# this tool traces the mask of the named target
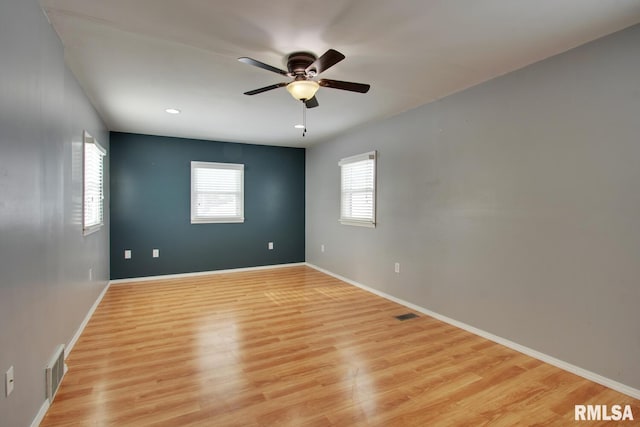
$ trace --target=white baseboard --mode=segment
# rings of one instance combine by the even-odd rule
[[[96,309],[106,293],[111,283],[107,282],[107,283],[88,312],[74,335],[65,347],[64,354],[64,358],[67,358],[81,335]],[[50,406],[49,400],[46,398],[32,422],[30,427],[38,427],[44,418]],[[66,363],[64,369],[65,375],[68,369]]]
[[[640,390],[634,388],[564,361],[480,329],[450,318],[393,296],[334,273],[310,263],[305,264],[310,267],[340,280],[374,294],[412,309],[479,336],[502,345],[569,372],[639,400],[640,398]]]
[[[99,304],[101,302],[110,286],[110,282],[107,283],[88,312],[72,338],[65,348],[65,354],[64,358],[66,359],[69,355],[85,328]]]
[[[48,399],[45,399],[45,400],[31,424],[30,427],[38,427],[44,418],[48,410],[50,405]]]
[[[296,266],[303,266],[307,264],[303,262],[296,263],[280,264],[250,267],[231,269],[198,272],[162,275],[120,279],[111,280],[110,284],[115,284],[150,281],[156,280],[169,279],[184,278],[209,275],[220,274],[255,271],[278,268],[282,268]]]

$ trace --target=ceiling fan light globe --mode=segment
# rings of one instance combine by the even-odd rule
[[[316,92],[320,88],[318,82],[310,80],[297,80],[288,84],[286,87],[288,91],[294,99],[299,100],[308,100],[314,97]]]

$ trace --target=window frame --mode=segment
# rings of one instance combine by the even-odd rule
[[[191,174],[190,183],[191,189],[190,212],[190,224],[230,223],[242,223],[245,221],[244,210],[244,173],[245,165],[243,164],[197,161],[191,161]],[[236,211],[239,214],[231,216],[198,216],[196,208],[197,204],[197,196],[200,192],[196,188],[197,183],[196,176],[197,169],[235,170],[240,171],[240,176],[239,183],[240,187],[239,207]]]
[[[341,159],[338,164],[340,168],[340,213],[339,222],[344,225],[359,226],[364,227],[375,228],[376,224],[377,182],[377,150],[368,152]],[[352,215],[348,216],[344,216],[344,211],[345,193],[349,192],[345,189],[343,180],[345,171],[344,167],[356,163],[364,161],[372,161],[372,185],[369,191],[372,197],[372,213],[371,218],[360,219]]]
[[[104,159],[107,154],[106,149],[99,144],[95,138],[88,132],[84,129],[83,134],[82,155],[83,160],[82,165],[82,224],[83,236],[87,236],[100,230],[104,225],[104,213],[105,209],[104,204],[104,182],[105,174]],[[95,149],[95,154],[99,155],[99,160],[100,164],[96,172],[98,181],[97,185],[98,189],[97,194],[90,195],[88,190],[92,187],[89,183],[89,173],[92,166],[89,161],[95,161],[95,157],[90,157],[87,149]],[[95,216],[94,221],[88,222],[87,217],[89,211],[95,212]],[[97,201],[88,199],[90,198],[97,198]],[[94,206],[89,205],[94,204]]]

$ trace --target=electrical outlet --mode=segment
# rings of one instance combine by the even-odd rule
[[[321,252],[324,253],[325,251],[325,246],[323,243],[321,246]]]
[[[269,250],[273,250],[274,249],[274,245],[273,242],[269,242],[268,244],[268,248]]]
[[[92,281],[93,279],[93,273],[92,268],[89,268],[89,281]]]
[[[394,266],[394,269],[395,273],[400,273],[400,263],[396,262]]]
[[[153,249],[152,252],[152,257],[155,258],[159,258],[159,249]]]
[[[5,377],[5,392],[6,390],[5,396],[8,397],[12,392],[14,388],[14,369],[12,365],[6,372]]]
[[[125,250],[124,253],[124,258],[127,259],[131,259],[132,257],[132,251],[130,250]]]

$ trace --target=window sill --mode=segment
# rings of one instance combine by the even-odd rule
[[[373,222],[364,221],[348,220],[340,219],[339,222],[343,225],[355,226],[371,228],[375,228],[376,226],[377,225]]]
[[[195,219],[191,218],[191,224],[200,224],[221,223],[244,223],[245,218],[238,218],[204,219]]]
[[[88,227],[83,229],[83,236],[87,236],[97,232],[102,228],[104,224],[98,224],[100,225],[96,225]]]

